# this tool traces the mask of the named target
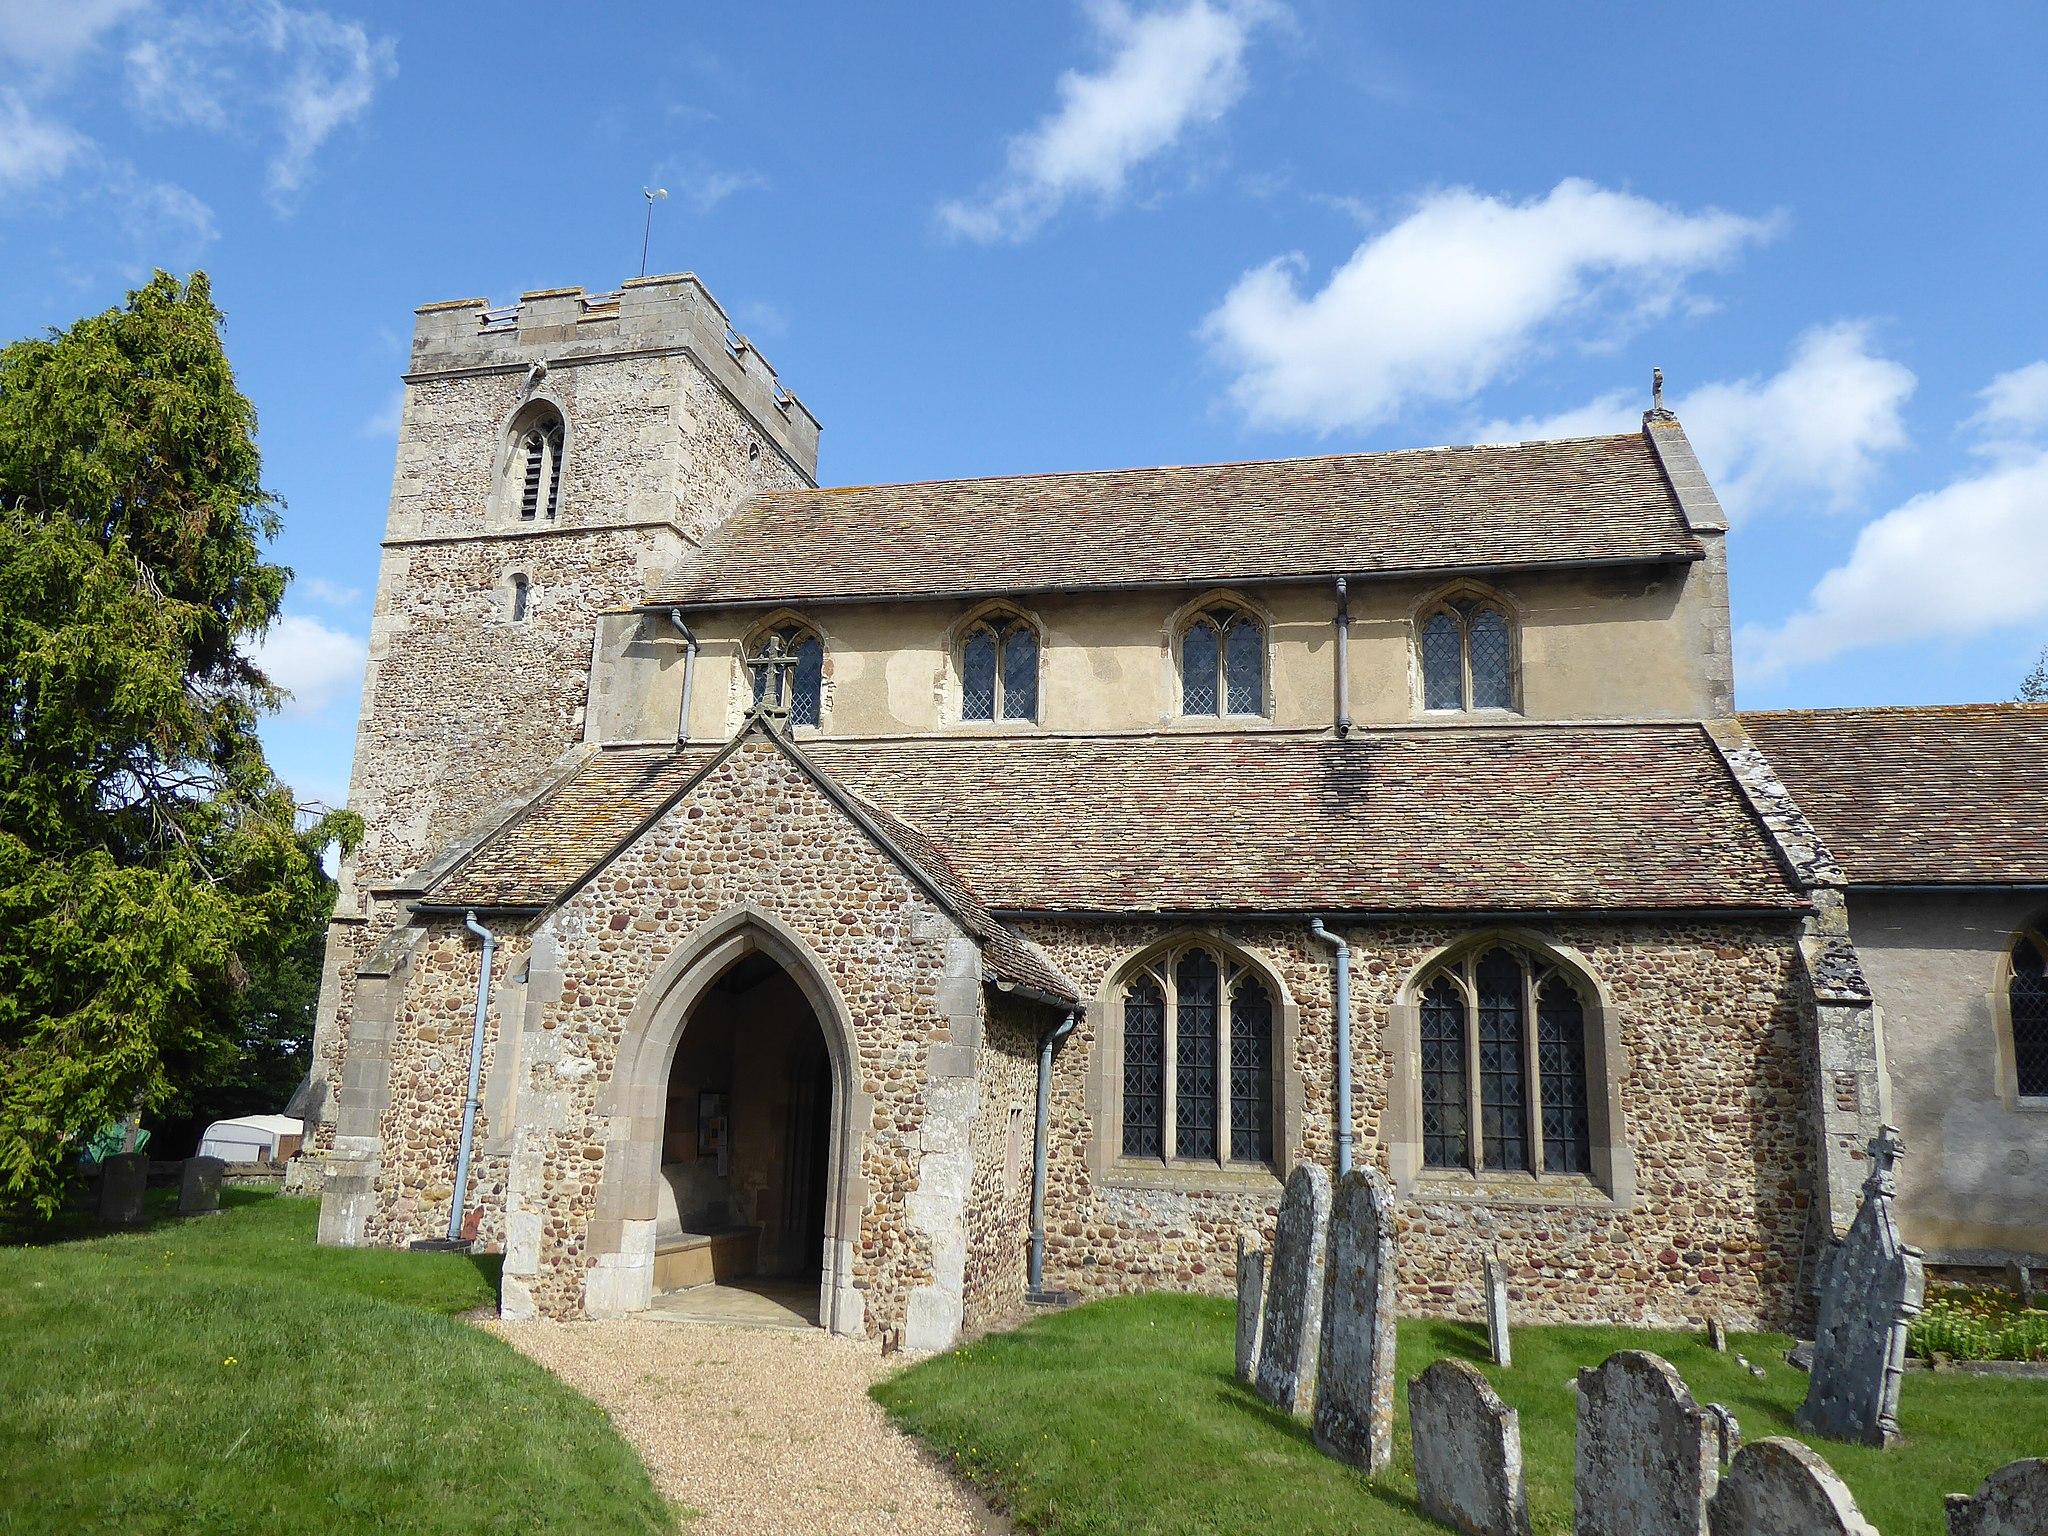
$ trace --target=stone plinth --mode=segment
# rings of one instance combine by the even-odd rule
[[[1531,1528],[1526,1498],[1517,1412],[1504,1404],[1484,1377],[1473,1367],[1461,1361],[1439,1360],[1410,1382],[1408,1391],[1418,1499],[1427,1515],[1471,1536],[1528,1536]]]

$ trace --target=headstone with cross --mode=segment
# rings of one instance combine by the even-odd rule
[[[1822,1281],[1809,1390],[1794,1422],[1804,1431],[1884,1447],[1898,1438],[1898,1401],[1910,1320],[1923,1309],[1925,1280],[1921,1253],[1901,1240],[1893,1208],[1897,1192],[1896,1163],[1904,1148],[1897,1129],[1885,1125],[1869,1146],[1870,1169],[1855,1220],[1827,1263]]]

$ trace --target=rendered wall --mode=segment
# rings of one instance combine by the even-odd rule
[[[2048,1256],[2048,1101],[2018,1101],[2002,989],[2012,943],[2021,929],[2048,919],[2048,904],[2039,893],[1923,895],[1850,892],[1851,931],[1881,1013],[1892,1117],[1905,1137],[1906,1154],[1899,1163],[1898,1216],[1903,1236],[1938,1260],[2000,1262],[2009,1254]]]

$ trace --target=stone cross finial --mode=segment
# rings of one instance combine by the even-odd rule
[[[753,676],[754,705],[750,713],[778,726],[786,726],[790,715],[794,672],[799,660],[779,635],[774,635],[746,664]]]
[[[1673,413],[1665,406],[1663,397],[1664,377],[1661,367],[1654,367],[1653,372],[1653,396],[1652,407],[1644,413],[1645,422],[1675,420]]]
[[[1865,1191],[1889,1198],[1896,1196],[1896,1162],[1905,1149],[1902,1137],[1896,1127],[1884,1125],[1868,1147],[1872,1169],[1864,1185]]]

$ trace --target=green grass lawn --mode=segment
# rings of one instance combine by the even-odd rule
[[[1577,1369],[1625,1347],[1653,1349],[1677,1366],[1700,1401],[1718,1401],[1735,1412],[1747,1439],[1787,1433],[1808,1379],[1781,1359],[1789,1339],[1738,1334],[1726,1356],[1689,1334],[1605,1328],[1517,1329],[1512,1370],[1488,1364],[1482,1325],[1408,1320],[1399,1327],[1396,1464],[1371,1481],[1317,1453],[1303,1424],[1276,1413],[1233,1379],[1234,1311],[1228,1300],[1154,1294],[1092,1303],[917,1365],[873,1388],[896,1423],[925,1440],[1028,1528],[1055,1536],[1189,1536],[1195,1533],[1443,1533],[1415,1505],[1404,1383],[1437,1357],[1463,1358],[1481,1367],[1520,1415],[1532,1515],[1537,1532],[1569,1531]],[[1986,1472],[2013,1459],[2048,1452],[2048,1382],[1915,1373],[1903,1384],[1904,1443],[1889,1452],[1818,1442],[1884,1536],[1943,1536],[1943,1494],[1973,1490]],[[1733,1350],[1767,1369],[1760,1381],[1735,1364]]]
[[[674,1521],[636,1456],[595,1406],[505,1344],[456,1317],[496,1299],[495,1261],[461,1255],[316,1248],[315,1202],[228,1190],[222,1215],[161,1223],[134,1233],[0,1250],[0,1532],[276,1533],[292,1531],[643,1533],[673,1531]]]

